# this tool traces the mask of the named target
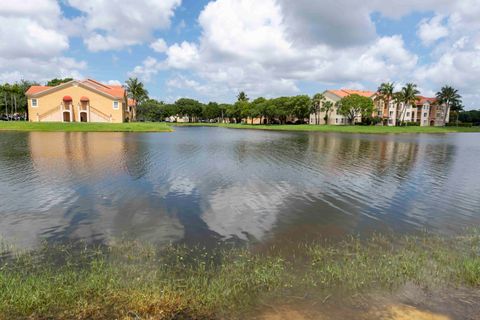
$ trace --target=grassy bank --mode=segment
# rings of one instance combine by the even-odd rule
[[[409,126],[399,127],[377,126],[347,126],[325,125],[260,125],[238,124],[220,124],[198,123],[177,123],[173,126],[212,126],[236,129],[249,129],[266,130],[289,131],[302,131],[325,132],[355,133],[376,134],[424,133],[444,133],[467,132],[480,132],[480,127],[431,127]]]
[[[0,318],[6,319],[190,319],[245,318],[249,311],[268,301],[278,301],[287,296],[307,296],[322,300],[331,295],[356,295],[373,290],[391,291],[408,282],[424,287],[434,288],[461,286],[480,289],[480,236],[478,233],[456,238],[440,238],[432,236],[410,237],[394,240],[379,236],[362,242],[353,238],[337,244],[313,243],[299,245],[292,254],[273,249],[260,251],[233,248],[211,251],[175,246],[160,250],[152,246],[133,242],[121,242],[105,248],[74,249],[62,246],[46,246],[34,252],[15,253],[13,257],[3,259],[0,265]]]
[[[0,131],[29,131],[52,132],[167,132],[172,131],[171,127],[164,123],[77,123],[79,122],[71,123],[48,122],[36,123],[17,121],[0,121]]]

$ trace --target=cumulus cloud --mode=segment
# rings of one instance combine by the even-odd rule
[[[169,27],[176,8],[181,5],[181,0],[169,0],[155,1],[141,0],[137,1],[119,0],[68,0],[68,4],[83,13],[84,17],[83,22],[86,33],[84,41],[89,50],[93,51],[116,50],[124,48],[133,45],[141,44],[152,39],[152,35],[155,30],[161,30]]]
[[[291,8],[273,0],[259,2],[251,0],[218,0],[208,4],[201,13],[198,20],[203,32],[198,42],[185,42],[171,45],[165,52],[167,56],[165,60],[155,62],[156,71],[148,70],[142,65],[135,68],[134,72],[148,75],[144,78],[150,78],[162,68],[193,71],[199,80],[193,80],[186,77],[176,78],[167,83],[167,86],[194,90],[200,93],[215,96],[246,90],[253,96],[260,95],[271,96],[293,94],[299,93],[298,81],[311,81],[327,83],[378,81],[408,73],[414,68],[418,58],[406,50],[402,36],[376,37],[366,42],[362,35],[358,45],[350,45],[338,50],[343,41],[332,43],[327,39],[312,40],[305,38],[299,46],[292,37],[294,30],[302,30],[302,26],[285,19],[285,12]]]
[[[160,38],[150,44],[150,48],[151,48],[156,52],[161,53],[165,52],[168,48],[167,44],[164,39]]]
[[[25,79],[44,81],[53,77],[76,77],[81,75],[81,71],[86,68],[86,63],[64,56],[65,51],[69,49],[69,40],[67,32],[63,27],[64,19],[58,3],[54,1],[44,0],[30,0],[22,1],[9,0],[1,2],[0,11],[0,82],[10,82]]]
[[[428,46],[434,43],[438,40],[443,38],[447,36],[449,32],[447,26],[443,25],[444,17],[440,15],[437,15],[430,19],[423,19],[420,24],[418,30],[418,36],[422,41],[424,45]]]

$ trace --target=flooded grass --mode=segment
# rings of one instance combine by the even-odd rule
[[[211,250],[174,245],[160,249],[151,245],[127,241],[123,241],[104,247],[46,245],[34,251],[12,251],[11,247],[3,245],[4,254],[0,266],[0,319],[198,319],[243,318],[262,304],[271,301],[281,302],[285,297],[298,296],[323,301],[331,296],[352,296],[375,291],[390,293],[408,283],[431,288],[464,287],[480,289],[480,233],[471,231],[468,236],[445,238],[429,235],[396,239],[377,235],[367,240],[350,238],[336,244],[320,243],[300,244],[292,253],[275,250],[259,251],[252,248],[222,248]]]

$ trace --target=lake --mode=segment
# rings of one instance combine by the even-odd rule
[[[157,244],[178,243],[209,245],[221,242],[276,243],[353,235],[366,235],[376,232],[414,233],[425,230],[441,234],[457,233],[480,222],[480,134],[396,135],[375,135],[283,132],[194,127],[177,127],[173,133],[122,133],[0,132],[0,234],[6,241],[22,247],[35,247],[42,241],[84,241],[105,244],[120,237],[143,240]]]

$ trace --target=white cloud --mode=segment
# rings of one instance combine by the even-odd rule
[[[84,14],[84,18],[83,22],[86,30],[86,35],[84,41],[90,51],[118,50],[133,45],[141,44],[152,39],[152,35],[155,30],[160,30],[168,28],[174,14],[174,10],[181,4],[181,0],[165,0],[159,1],[143,0],[139,1],[117,0],[68,0],[69,5],[79,10]]]
[[[150,44],[150,48],[152,48],[155,52],[162,53],[167,51],[168,47],[168,46],[164,39],[163,38],[159,38]]]
[[[142,81],[149,82],[152,78],[154,76],[162,69],[164,64],[160,62],[156,59],[152,57],[147,57],[142,63],[142,65],[136,66],[133,71],[129,72],[128,75],[130,77],[137,77],[141,79]]]
[[[420,22],[418,30],[418,36],[422,41],[424,45],[428,46],[434,43],[440,39],[445,38],[449,33],[447,26],[443,25],[444,17],[440,15],[437,15],[430,19],[424,19]]]
[[[0,10],[0,82],[10,82],[25,79],[39,81],[44,81],[53,77],[77,77],[81,75],[81,71],[86,68],[87,63],[63,56],[64,52],[69,49],[69,41],[67,31],[63,28],[64,20],[59,5],[56,1],[42,0],[30,0],[22,1],[8,0],[1,3]]]
[[[185,76],[175,78],[168,82],[167,86],[194,90],[202,94],[222,98],[244,89],[252,96],[262,95],[271,96],[293,94],[299,93],[298,81],[307,81],[338,84],[349,82],[381,81],[387,78],[397,78],[412,71],[419,59],[406,49],[401,36],[376,38],[361,45],[348,46],[338,50],[340,43],[330,44],[328,39],[321,43],[320,39],[304,41],[298,46],[292,38],[292,28],[299,27],[290,25],[284,17],[285,8],[274,0],[258,2],[251,0],[218,0],[208,4],[200,14],[199,21],[202,33],[198,43],[184,42],[170,46],[166,52],[167,58],[161,62],[156,61],[156,71],[148,70],[142,65],[135,68],[134,72],[148,74],[149,80],[156,72],[165,68],[193,71],[197,80],[190,79]]]

